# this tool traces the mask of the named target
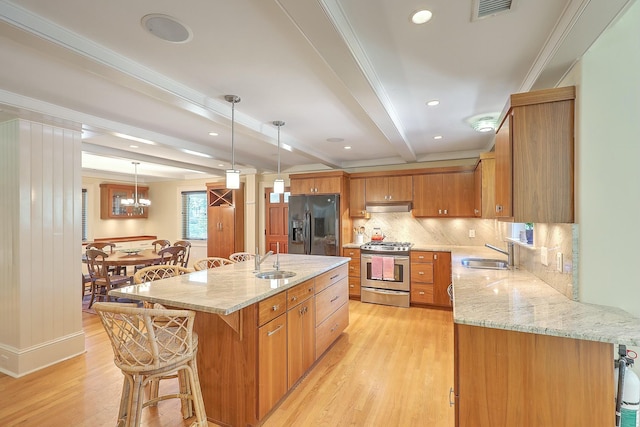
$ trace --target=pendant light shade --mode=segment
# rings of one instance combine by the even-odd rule
[[[224,99],[232,104],[231,125],[231,154],[232,158],[231,165],[231,169],[226,170],[226,189],[239,189],[240,185],[240,171],[235,168],[234,138],[235,107],[236,103],[240,102],[240,97],[233,95],[226,95]]]
[[[284,180],[280,176],[280,128],[286,123],[283,121],[275,121],[271,122],[278,128],[278,160],[277,173],[277,177],[274,181],[273,188],[274,193],[279,194],[283,194],[285,189]]]

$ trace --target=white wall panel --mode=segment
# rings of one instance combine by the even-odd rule
[[[0,342],[0,370],[14,376],[19,376],[75,355],[84,351],[84,336],[82,329],[80,289],[81,263],[78,255],[81,242],[81,142],[79,130],[22,120],[0,124],[0,137],[3,162],[11,172],[3,171],[3,187],[14,200],[12,204],[4,204],[0,212],[0,222],[13,224],[12,232],[3,224],[2,259],[1,309]]]

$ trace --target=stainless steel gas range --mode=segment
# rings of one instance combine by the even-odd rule
[[[361,301],[367,303],[373,303],[403,307],[409,307],[410,301],[410,250],[413,244],[406,242],[393,242],[373,241],[361,245]]]

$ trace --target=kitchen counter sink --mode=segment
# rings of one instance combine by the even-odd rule
[[[281,271],[277,270],[279,271],[269,271],[259,272],[255,274],[256,277],[262,279],[273,279],[273,280],[289,278],[295,276],[296,274],[295,272],[287,271]]]
[[[468,268],[483,269],[488,269],[505,270],[509,269],[507,261],[503,260],[494,259],[478,258],[462,258],[461,262],[463,266]]]

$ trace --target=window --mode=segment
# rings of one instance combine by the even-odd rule
[[[207,196],[206,191],[186,191],[181,193],[182,197],[182,239],[187,240],[207,240]]]
[[[82,238],[82,242],[87,241],[88,230],[87,225],[87,190],[82,188],[81,211],[82,211],[81,216]]]

